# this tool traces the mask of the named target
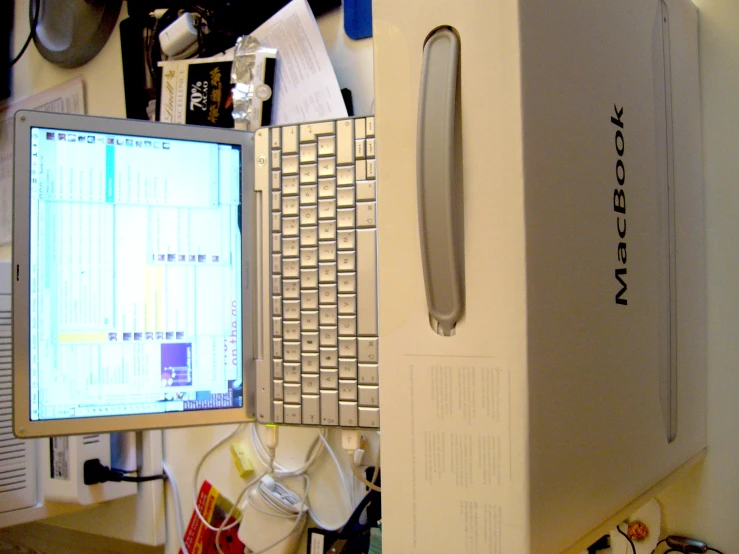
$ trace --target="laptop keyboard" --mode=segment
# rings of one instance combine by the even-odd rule
[[[270,128],[271,160],[271,274],[273,419],[274,423],[379,428],[378,314],[377,291],[377,199],[374,117],[367,117]]]

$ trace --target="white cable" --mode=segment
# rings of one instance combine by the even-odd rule
[[[328,531],[335,531],[341,529],[345,524],[354,508],[354,506],[344,472],[341,467],[337,458],[332,448],[326,439],[322,434],[318,434],[334,462],[341,479],[350,513],[347,517],[343,519],[341,523],[334,525],[329,525],[322,521],[316,514],[309,502],[309,514],[317,526]]]
[[[356,464],[351,453],[349,453],[350,464],[353,472],[357,479],[367,487],[372,490],[379,492],[381,492],[381,488],[366,479],[366,478],[361,472],[360,468]]]
[[[302,466],[292,469],[288,469],[275,461],[274,464],[274,474],[278,477],[283,477],[299,476],[307,472],[315,463],[323,452],[324,446],[316,436],[316,438],[309,449],[305,462]],[[262,465],[269,468],[269,454],[262,438],[257,424],[252,424],[251,429],[251,437],[254,452]],[[326,430],[321,428],[320,433],[325,434]]]
[[[213,531],[219,531],[218,527],[212,526],[204,517],[197,505],[197,496],[199,476],[200,471],[205,461],[212,453],[242,430],[242,425],[238,425],[235,430],[227,435],[208,450],[198,463],[195,470],[193,481],[193,489],[192,491],[194,511],[205,527]],[[220,530],[226,530],[236,526],[240,523],[239,519],[230,524],[220,528]],[[246,487],[239,498],[241,498],[246,489]],[[239,502],[237,501],[234,506]]]
[[[166,462],[162,461],[162,465],[163,471],[171,487],[175,511],[175,520],[176,528],[181,549],[183,554],[190,554],[184,542],[184,535],[180,501],[179,494],[176,482]]]

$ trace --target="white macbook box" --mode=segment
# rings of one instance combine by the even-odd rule
[[[613,526],[635,500],[653,493],[667,477],[701,457],[706,445],[704,212],[703,207],[696,9],[684,0],[632,0],[537,2],[523,0],[407,1],[375,0],[374,15],[378,189],[379,272],[384,545],[389,554],[467,552],[509,554],[574,551],[606,525]]]

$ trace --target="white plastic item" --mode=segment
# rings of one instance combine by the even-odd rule
[[[170,57],[176,56],[184,51],[198,40],[198,34],[196,26],[195,16],[191,13],[184,13],[163,31],[159,35],[160,46],[163,53]]]
[[[305,512],[301,517],[301,521],[290,535],[288,536],[295,523],[295,519],[266,514],[262,511],[272,514],[276,513],[274,509],[265,503],[254,486],[249,493],[248,502],[243,511],[243,517],[238,532],[239,539],[250,551],[259,552],[281,538],[286,537],[283,541],[262,553],[265,554],[290,554],[295,553],[309,515]],[[288,486],[298,500],[305,494],[305,481],[300,477],[291,477],[281,480],[284,485]],[[274,478],[265,475],[264,481],[274,483]]]

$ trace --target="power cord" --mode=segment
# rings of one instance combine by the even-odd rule
[[[685,554],[701,554],[711,552],[718,554],[724,554],[719,550],[709,546],[703,541],[687,537],[675,535],[671,535],[659,541],[652,552],[654,554],[659,546],[664,543],[670,548],[662,554],[674,553]]]
[[[620,525],[621,524],[617,524],[616,527],[617,531],[623,536],[624,536],[631,546],[633,554],[636,554],[636,549],[635,545],[633,541],[626,533],[621,530]]]
[[[147,476],[130,476],[131,473],[136,473],[136,469],[128,471],[109,467],[102,464],[98,458],[86,460],[83,465],[83,483],[88,486],[107,482],[131,482],[138,483],[164,479],[166,478],[164,474],[151,475]]]
[[[13,66],[18,62],[25,52],[34,36],[35,36],[40,14],[41,0],[29,0],[29,16],[30,30],[28,36],[23,45],[18,55],[10,61],[9,67]]]

